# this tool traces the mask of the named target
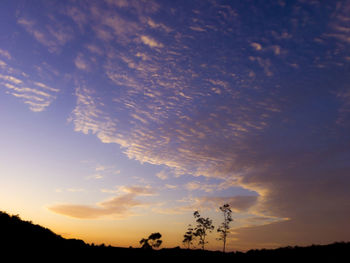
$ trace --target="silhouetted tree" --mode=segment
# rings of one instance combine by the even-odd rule
[[[223,251],[225,254],[226,240],[227,236],[229,232],[230,227],[229,224],[233,221],[232,216],[232,212],[229,204],[225,204],[219,208],[222,212],[224,217],[224,220],[220,226],[218,227],[217,232],[221,233],[220,234],[220,236],[219,240],[222,240],[223,242]]]
[[[203,250],[204,250],[206,242],[207,243],[206,239],[207,234],[208,230],[210,233],[214,228],[214,226],[212,224],[212,220],[208,218],[205,218],[201,217],[198,211],[195,211],[194,214],[195,219],[197,224],[195,228],[194,229],[194,233],[193,231],[194,236],[199,238],[199,245],[201,245]]]
[[[144,238],[140,240],[140,244],[141,244],[143,249],[148,249],[157,248],[162,244],[162,240],[160,240],[161,236],[162,236],[161,234],[157,232],[158,233],[153,233],[146,239]]]
[[[184,235],[183,245],[187,245],[187,249],[189,249],[191,244],[192,244],[192,240],[194,239],[194,234],[193,230],[194,230],[191,225],[189,225],[187,231]]]
[[[140,243],[142,248],[145,249],[152,249],[152,248],[148,242],[148,239],[144,238],[142,238],[139,243]]]

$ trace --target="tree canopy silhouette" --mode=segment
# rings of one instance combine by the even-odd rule
[[[144,249],[150,249],[157,248],[162,244],[162,240],[159,239],[163,236],[161,234],[157,232],[158,233],[153,233],[147,238],[142,238],[140,241],[141,247]]]
[[[199,238],[199,240],[198,244],[201,245],[203,250],[205,249],[205,244],[209,242],[206,241],[207,233],[207,232],[211,232],[214,228],[213,223],[212,225],[212,220],[208,218],[202,218],[198,211],[195,211],[194,214],[193,214],[196,220],[197,225],[196,226],[194,229],[194,236]]]
[[[193,232],[194,230],[192,226],[190,225],[189,224],[187,231],[184,235],[184,237],[183,244],[188,247],[186,248],[189,249],[191,244],[192,244],[192,242],[194,238],[194,232]]]

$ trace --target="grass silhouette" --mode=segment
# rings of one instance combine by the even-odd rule
[[[139,248],[124,248],[101,245],[97,246],[92,244],[88,244],[81,240],[75,239],[66,239],[46,228],[21,219],[18,215],[11,215],[0,211],[0,252],[3,258],[9,256],[13,259],[25,258],[26,260],[33,259],[38,261],[51,259],[69,261],[67,262],[77,261],[82,262],[82,260],[98,262],[105,260],[116,261],[127,258],[130,259],[140,259],[144,260],[148,258],[163,260],[169,259],[194,260],[204,260],[211,259],[228,260],[236,262],[257,262],[261,261],[274,262],[348,262],[350,258],[349,254],[350,250],[350,243],[340,242],[327,245],[314,245],[306,247],[286,247],[275,249],[250,250],[246,252],[235,252],[223,253],[219,251],[198,250],[175,248],[165,248],[158,250],[147,250]]]

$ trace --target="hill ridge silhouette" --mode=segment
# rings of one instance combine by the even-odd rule
[[[148,257],[161,259],[174,258],[178,257],[190,259],[199,258],[215,258],[222,257],[239,262],[255,262],[262,260],[266,260],[270,262],[294,262],[298,261],[325,262],[332,262],[349,261],[350,242],[338,242],[326,245],[314,245],[305,247],[295,246],[291,246],[274,249],[253,249],[246,252],[233,252],[223,253],[219,251],[197,250],[182,249],[179,247],[147,251],[140,248],[126,248],[101,245],[87,244],[83,240],[75,239],[67,239],[40,225],[34,224],[30,221],[24,221],[17,215],[10,215],[0,210],[0,252],[3,254],[17,252],[23,252],[27,259],[32,257],[37,259],[45,255],[55,255],[55,257],[64,257],[68,255],[71,259],[75,258],[92,260],[95,259],[137,258],[144,259]]]

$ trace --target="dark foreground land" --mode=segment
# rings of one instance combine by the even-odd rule
[[[157,262],[169,260],[179,260],[187,262],[204,262],[204,260],[227,262],[350,262],[350,243],[337,243],[326,245],[315,245],[307,247],[288,247],[273,249],[251,250],[245,253],[239,252],[223,253],[219,251],[213,251],[191,250],[176,248],[167,248],[154,251],[145,250],[138,248],[122,248],[107,246],[98,246],[87,244],[81,240],[73,239],[66,239],[54,233],[48,229],[30,222],[21,220],[18,216],[12,216],[0,211],[0,262],[21,262],[31,260],[35,260],[35,262],[54,262],[58,261],[63,262],[125,262],[125,260],[142,260],[142,262]]]

